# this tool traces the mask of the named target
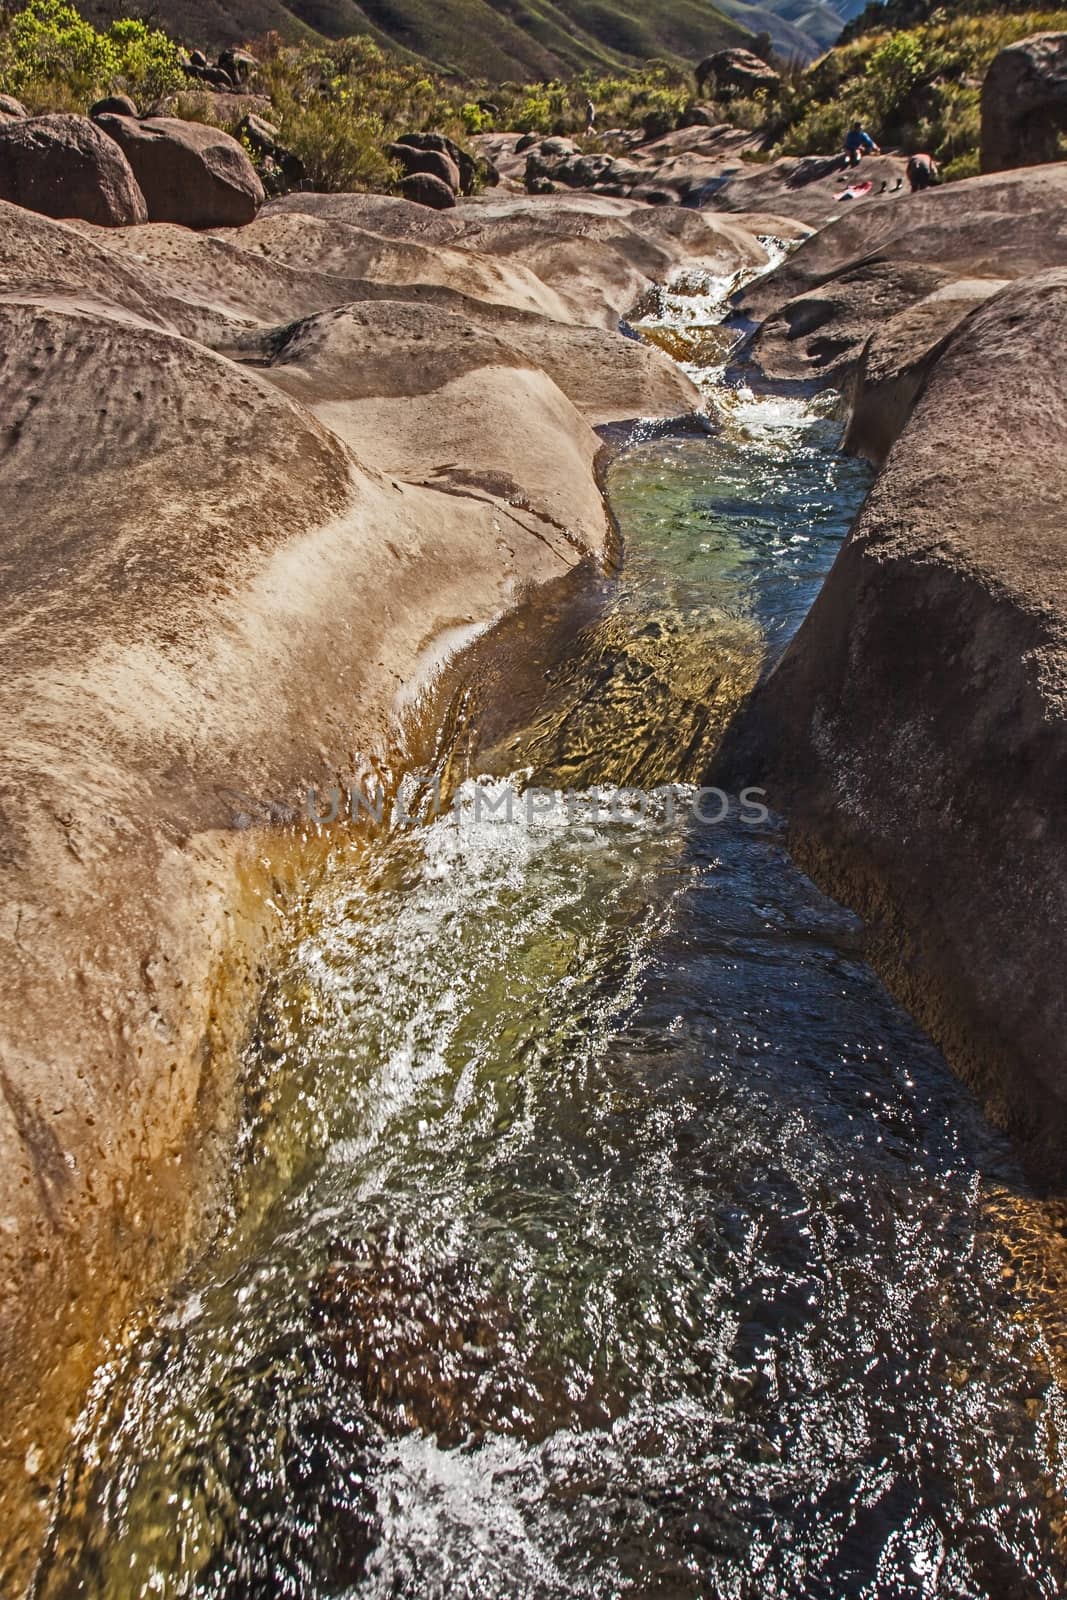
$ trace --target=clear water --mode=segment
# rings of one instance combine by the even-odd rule
[[[230,1224],[211,1253],[99,1385],[61,1496],[39,1596],[599,1597],[1051,1597],[1063,1593],[1061,1408],[1027,1304],[1009,1286],[985,1197],[1018,1183],[1009,1155],[932,1048],[863,964],[861,928],[791,866],[773,821],[700,822],[688,809],[708,756],[766,654],[780,649],[810,603],[867,485],[863,469],[836,453],[837,427],[819,409],[718,388],[719,436],[640,443],[615,462],[608,484],[627,552],[600,605],[519,696],[521,725],[468,736],[453,807],[432,821],[367,839],[314,897],[264,1001],[248,1060],[249,1100]],[[531,781],[560,795],[527,820],[522,791]],[[644,809],[619,784],[658,791]]]

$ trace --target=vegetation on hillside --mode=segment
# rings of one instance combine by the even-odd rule
[[[1004,46],[1039,30],[1067,30],[1067,10],[1011,12],[985,10],[948,17],[941,10],[912,28],[866,32],[835,48],[803,74],[791,76],[768,132],[776,147],[787,154],[830,153],[840,149],[845,130],[856,120],[864,121],[882,146],[928,151],[943,163],[946,178],[968,176],[978,171],[981,84],[991,60]],[[909,5],[912,0],[890,0],[890,5]]]
[[[679,63],[695,62],[716,48],[746,42],[747,28],[722,13],[710,0],[568,0],[132,0],[179,41],[204,48],[241,43],[276,30],[287,43],[322,42],[359,35],[448,76],[480,82],[531,81],[568,77],[585,71],[608,77],[656,57]],[[131,8],[131,0],[77,0],[78,8],[99,25]]]
[[[288,44],[275,32],[251,44],[260,64],[254,90],[270,100],[269,117],[280,129],[280,142],[300,157],[313,186],[329,190],[389,187],[397,173],[384,148],[404,133],[433,130],[461,139],[491,129],[581,135],[587,99],[595,103],[600,128],[638,128],[653,138],[678,125],[696,96],[692,72],[671,61],[651,61],[641,71],[581,74],[567,81],[475,85],[434,71],[412,57],[384,49],[366,36]],[[950,17],[942,10],[912,27],[864,32],[827,53],[807,71],[788,70],[778,102],[733,100],[714,109],[721,120],[765,132],[765,156],[836,152],[851,121],[862,120],[884,146],[932,152],[952,179],[978,170],[980,88],[989,61],[1004,45],[1041,29],[1067,30],[1067,12],[980,10]],[[31,110],[83,110],[100,94],[125,90],[146,110],[164,105],[180,114],[214,120],[217,101],[194,91],[181,71],[182,52],[166,35],[142,22],[122,18],[96,30],[64,0],[30,0],[28,7],[0,22],[0,90],[19,96]],[[926,0],[887,0],[890,7],[904,8]],[[234,127],[241,113],[240,107],[223,126]]]
[[[311,184],[326,191],[386,187],[397,175],[383,148],[404,133],[432,130],[460,139],[496,127],[544,133],[572,134],[584,130],[586,101],[593,99],[602,126],[646,128],[652,135],[674,126],[696,91],[691,75],[674,64],[652,61],[640,72],[602,76],[587,72],[568,82],[512,83],[478,89],[435,73],[360,36],[331,43],[286,45],[277,33],[251,43],[260,64],[253,89],[271,101],[270,119],[280,128],[280,142],[302,159]],[[161,106],[200,120],[216,120],[215,100],[186,79],[180,68],[182,53],[165,35],[125,19],[97,31],[62,0],[30,0],[30,4],[0,27],[0,92],[15,94],[33,111],[60,110],[85,111],[94,99],[111,92],[128,92],[144,111]],[[236,127],[241,108],[221,124]]]
[[[105,31],[98,31],[63,0],[34,0],[30,6],[8,18],[0,33],[0,91],[16,96],[32,110],[79,110],[114,87],[122,87],[147,101],[174,91],[185,81],[180,66],[182,53],[170,37],[138,20],[126,18],[113,21]]]

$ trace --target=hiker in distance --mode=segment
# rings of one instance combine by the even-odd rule
[[[845,153],[850,167],[858,167],[864,154],[880,154],[880,148],[860,123],[856,121],[846,135],[844,143]]]

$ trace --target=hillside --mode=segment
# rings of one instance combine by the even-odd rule
[[[438,0],[258,0],[145,0],[143,9],[152,21],[189,44],[212,46],[245,42],[274,29],[286,37],[369,35],[458,76],[495,82],[542,80],[589,70],[607,72],[653,58],[694,62],[715,49],[745,42],[749,28],[704,0],[662,0],[652,12],[639,0]],[[98,24],[130,13],[129,0],[80,0],[81,13]]]
[[[720,0],[721,8],[753,33],[768,32],[778,54],[785,60],[810,61],[833,46],[851,20],[862,8],[863,0],[837,0],[832,4],[827,0]],[[870,10],[881,9],[881,0],[874,0]]]
[[[981,84],[992,60],[1005,47],[1036,32],[1067,30],[1067,9],[1034,10],[983,0],[934,5],[934,0],[890,0],[886,6],[872,5],[850,25],[849,37],[787,86],[766,132],[776,151],[799,155],[839,152],[846,129],[855,119],[865,123],[883,147],[932,152],[950,180],[978,173]]]

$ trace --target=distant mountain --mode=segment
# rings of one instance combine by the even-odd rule
[[[866,0],[797,0],[739,0],[718,0],[721,8],[753,33],[769,32],[777,53],[786,60],[797,60],[805,64],[822,54],[837,42],[844,28],[864,7]],[[873,12],[880,9],[877,1],[867,9]]]
[[[607,74],[655,57],[694,64],[715,49],[749,42],[747,25],[705,0],[599,0],[153,0],[151,0],[75,0],[83,14],[95,22],[137,12],[191,45],[216,46],[245,42],[274,28],[287,37],[366,35],[429,62],[442,71],[471,79],[532,81],[570,75],[588,69]]]

